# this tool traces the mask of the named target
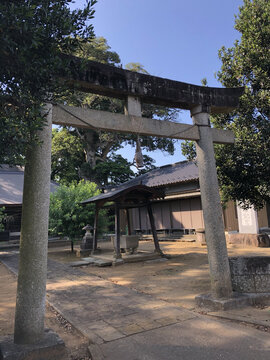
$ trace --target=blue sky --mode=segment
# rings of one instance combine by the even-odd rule
[[[220,86],[215,77],[215,73],[220,69],[221,63],[218,58],[218,51],[223,45],[229,48],[240,35],[234,28],[234,15],[238,13],[238,7],[243,5],[243,0],[169,0],[165,1],[155,0],[99,0],[95,6],[96,13],[93,23],[96,36],[102,36],[106,38],[111,48],[119,54],[123,65],[132,62],[140,62],[150,74],[171,79],[200,85],[202,79],[206,77],[210,86]],[[179,143],[174,156],[166,155],[159,151],[148,154],[155,159],[158,166],[179,161],[183,159]],[[126,148],[122,152],[123,156],[128,157],[130,161],[134,156],[134,150]],[[180,116],[180,122],[189,122],[189,114],[184,111]],[[82,7],[84,0],[76,0],[72,7]]]

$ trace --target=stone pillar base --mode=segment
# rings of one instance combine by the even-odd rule
[[[76,249],[76,257],[83,257],[90,256],[92,252],[92,249]]]
[[[24,345],[18,344],[14,344],[13,336],[4,337],[0,338],[0,360],[59,360],[63,360],[67,359],[67,355],[65,345],[62,339],[55,333],[51,329],[46,329],[43,339],[37,343],[33,344],[28,344]]]
[[[236,233],[232,233],[230,234],[226,234],[226,239],[229,244],[237,244],[245,246],[266,247],[270,247],[270,239],[268,235],[266,234],[254,234]]]
[[[205,230],[204,228],[198,228],[200,229],[196,229],[196,243],[200,244],[200,245],[204,246],[206,245]]]
[[[124,264],[124,260],[121,258],[114,258],[113,262],[112,263],[113,266],[116,266]]]
[[[203,309],[207,311],[223,311],[232,310],[238,308],[243,308],[247,306],[262,305],[269,305],[270,297],[270,293],[259,294],[251,293],[248,294],[233,292],[232,297],[227,299],[216,299],[210,294],[204,294],[196,296],[195,299],[196,306]]]

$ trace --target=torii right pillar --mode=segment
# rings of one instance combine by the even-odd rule
[[[232,287],[230,271],[222,213],[214,152],[210,122],[209,108],[201,105],[198,105],[191,110],[192,122],[197,125],[199,129],[200,139],[196,141],[197,162],[199,173],[199,178],[202,204],[205,229],[205,233],[208,252],[208,257],[210,272],[212,297],[218,299],[227,299],[232,297]]]

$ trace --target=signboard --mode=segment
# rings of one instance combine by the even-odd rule
[[[257,215],[257,212],[252,208],[246,210],[241,208],[238,204],[237,206],[237,210],[239,226],[239,233],[257,234],[259,231]]]

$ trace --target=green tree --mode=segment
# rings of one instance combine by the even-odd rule
[[[94,204],[87,204],[85,205],[79,204],[84,200],[93,196],[100,194],[100,192],[95,184],[90,182],[80,181],[78,184],[74,183],[69,186],[61,185],[57,191],[51,194],[50,201],[49,226],[49,231],[50,235],[68,236],[71,241],[72,249],[73,252],[73,245],[76,239],[82,238],[83,234],[82,228],[86,225],[89,224],[93,226],[94,222],[94,218],[95,208]],[[101,210],[99,217],[99,224],[98,228],[100,232],[105,231],[107,227],[107,219],[105,210]]]
[[[130,63],[129,63],[125,65],[125,69],[128,69],[126,70],[137,72],[139,73],[150,74],[145,70],[143,65],[137,62],[132,62]]]
[[[265,202],[270,202],[270,124],[269,120],[270,108],[270,2],[266,0],[245,0],[235,21],[235,28],[241,33],[241,40],[235,42],[233,48],[222,47],[218,54],[223,64],[217,75],[219,80],[225,87],[232,87],[245,86],[245,93],[240,99],[240,106],[231,114],[212,117],[212,121],[215,127],[232,130],[235,134],[236,138],[235,144],[230,146],[215,145],[216,158],[219,180],[223,196],[225,200],[229,199],[238,200],[244,207],[252,204],[257,208],[261,208]],[[192,157],[194,153],[190,144],[184,144],[184,152]]]
[[[83,57],[89,60],[95,61],[108,64],[115,66],[119,66],[121,61],[119,55],[115,52],[110,50],[111,48],[108,44],[107,40],[103,37],[99,36],[101,37],[96,37],[92,39],[88,42],[84,44],[84,46],[75,53],[76,56]]]
[[[97,162],[96,166],[92,169],[86,164],[87,168],[85,171],[82,165],[82,172],[89,178],[93,177],[98,185],[102,187],[107,186],[112,184],[117,185],[124,182],[129,180],[135,176],[135,175],[131,168],[132,164],[120,155],[113,154],[103,162],[101,161]]]
[[[68,185],[74,180],[78,182],[80,179],[79,175],[80,169],[85,160],[83,144],[75,133],[74,135],[74,131],[70,131],[66,128],[58,129],[60,128],[54,128],[52,131],[52,178],[58,182],[62,184]]]
[[[74,53],[87,41],[93,37],[93,28],[89,21],[94,15],[93,6],[97,0],[86,1],[85,8],[71,11],[69,7],[71,0],[52,1],[48,0],[29,0],[19,1],[1,0],[0,5],[0,128],[0,163],[22,163],[24,159],[25,149],[31,142],[36,141],[34,133],[44,125],[40,110],[43,103],[52,99],[55,95],[63,92],[56,80],[56,75],[66,69],[65,62],[60,53]]]

